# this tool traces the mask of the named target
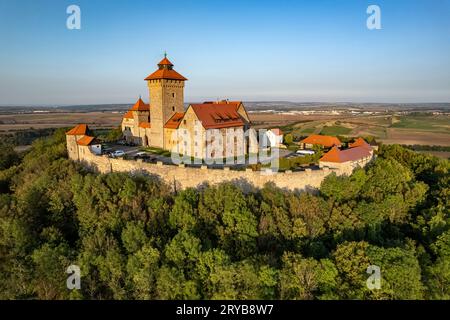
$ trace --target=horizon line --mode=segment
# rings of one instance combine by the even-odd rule
[[[363,102],[343,101],[301,101],[279,100],[244,100],[234,99],[246,103],[281,103],[304,104],[367,104],[390,105],[404,105],[427,104],[450,104],[450,101],[430,101],[408,102],[379,102],[367,101]],[[118,102],[116,103],[88,103],[78,104],[74,103],[70,104],[0,104],[0,107],[60,107],[83,106],[100,106],[123,105],[131,105],[136,102]],[[191,102],[184,102],[185,105],[200,103],[197,101],[193,101]]]

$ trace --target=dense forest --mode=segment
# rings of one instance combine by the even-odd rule
[[[54,128],[43,128],[39,129],[29,128],[31,129],[12,131],[14,132],[1,132],[2,136],[2,144],[8,145],[19,146],[23,146],[31,144],[35,140],[42,137],[46,137],[51,135],[58,129]]]
[[[0,144],[0,298],[5,299],[450,299],[450,244],[449,161],[418,153],[396,145],[381,147],[377,159],[364,169],[358,169],[350,177],[329,175],[316,194],[287,192],[268,184],[262,189],[247,194],[231,183],[174,192],[156,177],[138,173],[132,174],[115,173],[104,175],[94,173],[67,159],[64,131],[58,129],[52,137],[35,140],[30,151],[18,155],[10,145]],[[72,264],[80,265],[82,277],[80,290],[68,290],[66,286],[66,268]],[[368,290],[366,269],[370,264],[381,267],[381,289]]]

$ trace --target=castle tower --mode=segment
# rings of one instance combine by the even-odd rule
[[[131,110],[135,124],[139,126],[139,124],[144,123],[148,123],[150,120],[150,110],[149,105],[144,103],[140,96],[138,100],[135,104],[130,110]]]
[[[184,83],[187,79],[174,70],[173,69],[173,64],[169,61],[166,56],[158,64],[158,69],[146,78],[149,90],[150,102],[150,119],[151,123],[150,136],[150,145],[155,147],[166,148],[164,144],[164,126],[169,119],[177,112],[184,112]]]

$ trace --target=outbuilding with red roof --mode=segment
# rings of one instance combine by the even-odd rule
[[[334,146],[336,146],[340,147],[342,144],[340,140],[336,137],[332,136],[322,135],[313,134],[304,139],[299,142],[300,147],[303,149],[309,149],[316,145],[322,146],[324,148],[330,148]]]
[[[340,149],[336,146],[334,146],[326,153],[320,158],[319,163],[319,167],[326,167],[340,169],[349,174],[357,167],[363,167],[374,158],[373,150],[363,139],[359,138],[352,144],[350,144],[350,147],[346,149]]]

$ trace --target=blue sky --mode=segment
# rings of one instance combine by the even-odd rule
[[[371,1],[359,0],[299,1],[229,0],[138,1],[64,0],[0,0],[0,104],[76,104],[133,102],[140,95],[148,101],[148,92],[144,78],[156,69],[156,64],[166,51],[176,70],[188,78],[185,90],[185,100],[190,102],[223,98],[250,100],[389,102],[450,102],[450,0]],[[66,25],[66,9],[71,3],[81,7],[81,30],[67,30]],[[366,9],[371,3],[381,7],[381,30],[367,30],[366,25]]]

